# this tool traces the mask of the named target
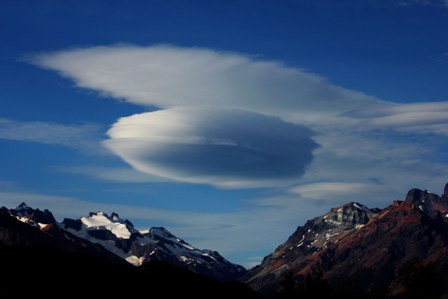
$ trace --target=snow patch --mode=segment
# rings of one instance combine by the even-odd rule
[[[49,224],[38,223],[39,228],[42,229],[46,228],[48,225]]]
[[[30,222],[29,218],[25,217],[17,216],[15,218],[20,221],[24,223],[28,223],[27,224]]]
[[[202,253],[202,256],[206,256],[214,260],[215,261],[217,261],[215,257],[212,256],[208,253]]]
[[[129,239],[132,233],[128,229],[126,225],[120,222],[116,222],[112,221],[102,212],[97,212],[99,213],[93,214],[89,217],[81,217],[81,221],[87,228],[102,229],[104,228],[112,232],[117,238],[124,239]]]
[[[138,257],[134,255],[132,255],[125,258],[125,260],[131,264],[135,266],[139,266],[142,265],[144,259],[142,258],[144,257]]]
[[[186,243],[181,243],[182,246],[192,251],[196,250],[197,249],[192,246]]]

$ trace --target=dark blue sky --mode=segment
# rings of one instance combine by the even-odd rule
[[[448,162],[446,149],[447,121],[443,114],[448,108],[448,5],[443,1],[404,0],[358,1],[133,1],[5,0],[0,2],[0,184],[0,205],[18,205],[22,199],[41,208],[52,208],[65,216],[79,216],[90,209],[116,209],[141,227],[164,225],[195,245],[218,250],[235,261],[249,265],[271,250],[301,223],[335,205],[354,199],[369,205],[383,205],[403,195],[408,187],[440,188],[447,177],[446,166]],[[118,118],[142,115],[136,124],[129,119],[117,123]],[[150,111],[168,109],[159,119]],[[101,60],[108,53],[123,61]],[[249,113],[258,113],[276,118],[269,121]],[[278,132],[291,124],[293,134]],[[139,140],[121,141],[136,133]],[[77,57],[69,56],[89,49],[95,49]],[[209,144],[205,147],[202,138],[206,131]],[[91,77],[97,71],[103,72],[103,77]],[[224,115],[222,121],[213,124],[218,115]],[[227,108],[245,110],[236,114]],[[117,80],[123,84],[109,83],[104,80]],[[157,78],[166,78],[162,83],[155,83]],[[117,132],[125,127],[133,132]],[[105,135],[112,126],[116,132]],[[414,176],[415,169],[426,169]],[[184,106],[191,110],[175,110]],[[244,134],[237,128],[247,128]]]

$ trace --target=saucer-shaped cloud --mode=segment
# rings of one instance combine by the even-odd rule
[[[318,146],[313,140],[311,130],[304,126],[286,122],[278,118],[241,110],[185,109],[178,108],[133,115],[121,119],[107,132],[111,139],[105,142],[107,147],[134,167],[142,172],[179,181],[195,183],[205,183],[228,188],[255,187],[266,187],[293,182],[303,174],[313,158],[312,151]]]
[[[384,102],[359,92],[343,88],[330,83],[324,78],[297,68],[289,67],[278,61],[265,61],[246,55],[199,48],[186,48],[163,45],[144,47],[125,45],[96,47],[41,54],[32,57],[32,62],[42,67],[57,71],[64,76],[74,80],[78,86],[98,91],[103,95],[124,100],[131,103],[146,106],[155,106],[163,109],[177,107],[219,107],[240,109],[277,116],[300,123],[309,122],[327,122],[341,114],[351,111],[384,105]],[[337,124],[342,121],[338,117]]]

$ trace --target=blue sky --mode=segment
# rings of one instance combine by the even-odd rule
[[[448,178],[447,136],[448,132],[448,2],[435,0],[329,1],[26,1],[0,1],[0,166],[0,204],[12,207],[24,201],[35,207],[52,209],[58,217],[79,217],[92,210],[116,211],[140,228],[163,225],[195,246],[221,251],[230,260],[249,266],[257,262],[291,234],[298,224],[350,200],[381,207],[396,199],[402,199],[408,188],[417,187],[439,192]]]

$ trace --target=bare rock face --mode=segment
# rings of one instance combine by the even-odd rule
[[[410,262],[418,262],[424,265],[430,263],[437,266],[438,271],[447,274],[448,256],[448,210],[447,183],[443,197],[424,190],[413,189],[408,192],[405,201],[396,201],[384,209],[370,209],[358,203],[351,203],[332,209],[326,214],[308,221],[304,226],[298,227],[288,240],[263,260],[261,264],[250,270],[245,281],[253,288],[267,295],[273,295],[281,291],[285,280],[291,279],[297,284],[306,284],[307,277],[318,277],[332,287],[337,288],[349,282],[365,293],[370,294],[379,288],[384,289],[392,296],[406,289],[402,285],[402,269]]]
[[[442,197],[445,199],[448,199],[448,182],[445,186],[444,191],[444,193]]]

